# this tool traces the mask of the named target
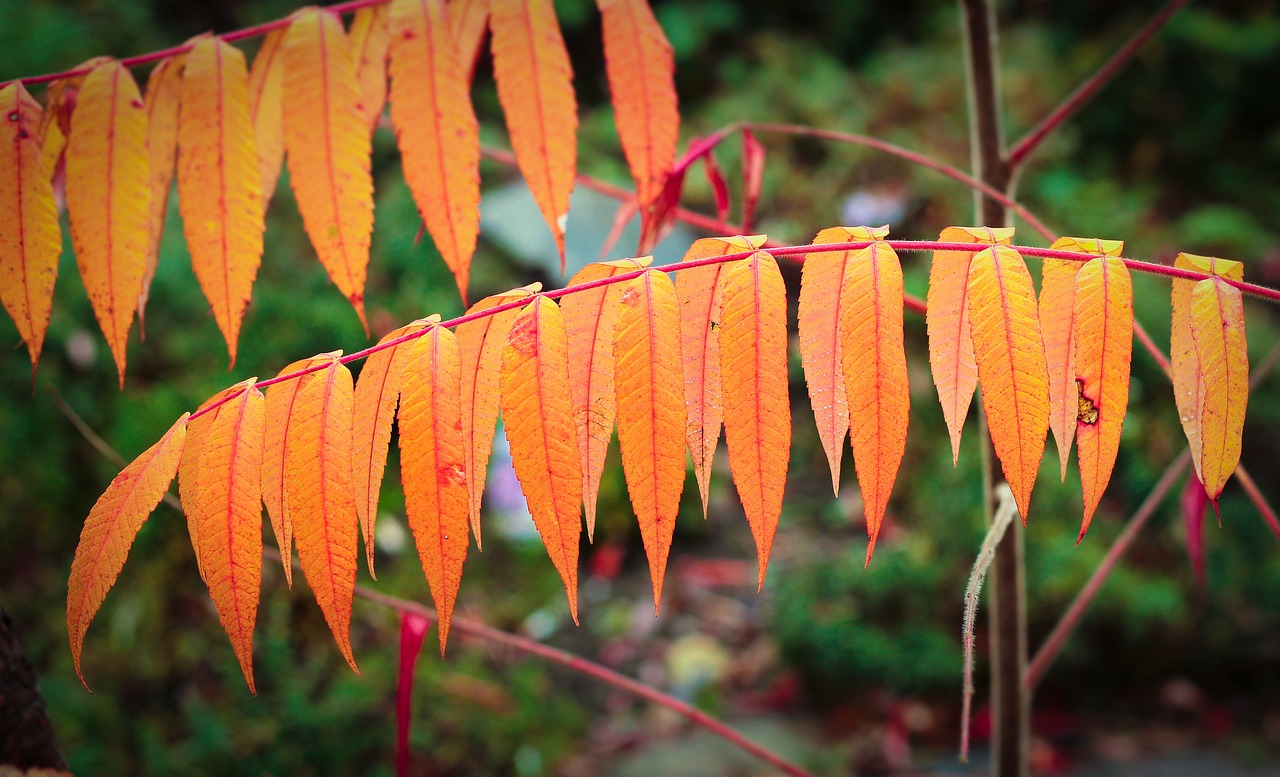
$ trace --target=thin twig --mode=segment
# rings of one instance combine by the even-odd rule
[[[1280,523],[1275,512],[1259,489],[1243,464],[1238,464],[1234,475],[1273,533],[1280,539]]]

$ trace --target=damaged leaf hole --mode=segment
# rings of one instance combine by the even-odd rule
[[[1083,394],[1083,380],[1076,379],[1077,392],[1078,396],[1078,407],[1077,416],[1078,422],[1088,425],[1093,425],[1098,422],[1099,412],[1094,402]]]

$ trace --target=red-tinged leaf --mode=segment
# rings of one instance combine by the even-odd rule
[[[179,158],[177,178],[182,219],[196,277],[212,307],[214,318],[226,342],[231,366],[235,364],[240,327],[262,257],[264,225],[259,176],[244,57],[239,50],[220,39],[207,38],[198,42],[188,55],[183,71],[179,120]]]
[[[610,230],[601,248],[598,256],[599,260],[604,260],[613,250],[629,222],[639,209],[634,198],[627,198],[621,202],[615,212]]]
[[[602,16],[606,68],[619,136],[635,183],[642,222],[648,222],[655,216],[652,206],[661,195],[674,160],[679,127],[678,101],[674,85],[674,61],[672,49],[647,0],[597,0]]]
[[[402,352],[403,387],[398,417],[400,434],[401,466],[407,517],[438,614],[441,655],[445,653],[450,623],[467,553],[469,497],[466,476],[460,400],[460,360],[454,332],[432,324],[427,334],[406,345]]]
[[[261,474],[264,421],[264,399],[251,378],[236,386],[240,390],[221,406],[209,425],[200,429],[203,434],[193,475],[195,498],[183,504],[198,542],[195,550],[222,625],[230,639],[251,692],[255,692],[252,661],[253,632],[260,595],[262,562],[261,517]]]
[[[349,370],[330,355],[328,367],[301,378],[296,395],[285,450],[285,497],[303,570],[343,656],[358,675],[349,635],[356,573],[357,539],[355,495],[352,476],[353,383]]]
[[[239,395],[244,389],[238,384],[211,397],[202,403],[195,416],[188,422],[186,440],[178,470],[179,493],[201,580],[207,582],[204,560],[199,548],[203,547],[199,534],[199,525],[192,516],[208,513],[209,507],[200,505],[200,501],[205,495],[196,485],[200,464],[200,458],[209,429],[220,411],[226,399]]]
[[[730,205],[730,197],[727,182],[722,171],[713,154],[709,153],[703,157],[703,168],[714,196],[717,216],[717,220],[722,224],[726,224],[729,215]]]
[[[1191,309],[1190,300],[1196,281],[1175,278],[1172,282],[1171,348],[1170,353],[1172,381],[1181,423],[1192,454],[1192,463],[1197,476],[1204,479],[1201,467],[1201,407],[1203,400],[1202,375],[1191,330]],[[1243,279],[1243,265],[1239,262],[1184,253],[1179,253],[1175,260],[1175,267],[1218,275],[1236,280]]]
[[[799,348],[807,386],[820,438],[830,466],[833,491],[838,494],[844,438],[849,427],[849,414],[842,362],[841,321],[846,276],[851,272],[850,259],[857,251],[824,251],[807,254],[803,264],[798,313]],[[881,240],[888,235],[888,228],[836,227],[822,230],[813,240],[814,245],[868,240]]]
[[[1204,514],[1209,501],[1203,485],[1193,471],[1188,476],[1180,501],[1188,554],[1198,585],[1202,592],[1206,585],[1204,539]]]
[[[502,358],[501,379],[501,401],[506,434],[509,441],[513,465],[533,519],[551,559],[565,585],[572,617],[577,624],[577,569],[581,528],[582,481],[581,466],[568,379],[568,351],[563,317],[555,304],[540,295],[524,308],[512,324]]]
[[[180,98],[183,69],[187,55],[178,55],[159,62],[151,72],[147,83],[145,99],[148,132],[147,140],[150,162],[151,186],[150,237],[142,288],[138,301],[138,316],[141,333],[145,339],[145,310],[150,288],[158,263],[160,247],[168,206],[177,153]]]
[[[844,387],[847,391],[852,450],[870,539],[866,559],[869,564],[886,510],[887,503],[905,452],[910,400],[903,330],[903,277],[898,257],[891,247],[877,242],[848,258],[842,281],[839,320]]]
[[[411,714],[412,690],[416,664],[426,632],[430,626],[430,622],[421,616],[404,610],[401,614],[399,660],[399,667],[397,683],[397,746],[396,769],[397,777],[409,777],[409,729]]]
[[[966,290],[972,251],[934,251],[926,300],[927,307],[926,320],[931,370],[950,436],[954,463],[958,462],[959,448],[964,423],[978,380],[978,376],[970,327],[970,306]],[[1013,228],[961,227],[947,227],[940,234],[939,241],[1009,245],[1013,236]]]
[[[61,245],[61,232],[54,195],[39,136],[42,109],[21,83],[12,83],[0,90],[0,115],[8,117],[0,136],[0,301],[15,323],[31,358],[33,381],[51,315],[53,294]]]
[[[742,227],[743,231],[750,231],[754,226],[756,208],[762,191],[765,156],[765,149],[750,130],[742,130],[742,148],[743,182]]]
[[[51,121],[43,120],[40,129],[40,140],[41,154],[44,166],[52,182],[57,182],[59,173],[64,171],[61,165],[66,144],[66,137],[57,121]],[[64,192],[55,186],[54,190],[55,198],[59,213],[65,207]],[[65,175],[62,182],[65,183]]]
[[[150,514],[163,498],[176,474],[186,438],[188,413],[180,417],[161,439],[122,470],[95,504],[86,519],[74,557],[68,582],[67,620],[71,652],[78,677],[87,689],[81,666],[81,653],[87,629],[122,569],[135,538]]]
[[[443,0],[395,0],[391,7],[391,114],[402,153],[406,180],[436,246],[455,277],[465,304],[470,266],[479,230],[480,177],[479,172],[479,130],[464,76],[444,11]]]
[[[1132,284],[1127,268],[1117,256],[1099,256],[1081,267],[1075,280],[1072,347],[1074,381],[1077,391],[1077,443],[1084,502],[1084,510],[1080,539],[1084,536],[1112,474],[1118,452],[1122,427],[1128,404],[1134,321]]]
[[[265,213],[275,192],[284,159],[283,91],[284,81],[284,42],[289,28],[280,28],[266,34],[250,69],[248,87],[255,134],[255,143],[258,157],[262,205]]]
[[[292,425],[298,418],[297,395],[301,384],[300,380],[288,380],[269,387],[266,392],[265,414],[264,457],[262,471],[262,489],[263,499],[282,558],[284,575],[288,586],[292,586],[293,521],[286,493],[286,452],[288,448]],[[340,350],[326,355],[293,362],[280,371],[277,377],[295,373],[342,354]]]
[[[1048,374],[1033,282],[1020,255],[1011,248],[999,244],[975,254],[969,268],[967,290],[970,309],[970,326],[980,382],[983,387],[983,404],[993,445],[1024,523],[1047,436],[1049,417]]]
[[[623,468],[649,562],[656,615],[661,601],[662,585],[685,478],[685,444],[683,435],[686,425],[680,345],[679,310],[675,287],[667,273],[651,270],[628,282],[619,299],[616,325],[613,334],[619,438]]]
[[[561,258],[561,273],[565,266],[564,231],[576,167],[577,106],[572,84],[572,71],[552,0],[491,0],[490,19],[495,78],[513,149],[520,169],[551,231]]]
[[[1190,297],[1191,330],[1201,374],[1199,414],[1200,426],[1200,451],[1193,453],[1199,457],[1206,492],[1210,500],[1216,502],[1226,482],[1239,463],[1242,445],[1241,440],[1249,392],[1249,369],[1242,295],[1240,291],[1217,276],[1197,282]]]
[[[582,493],[589,539],[593,537],[596,515],[596,499],[616,415],[613,336],[623,285],[613,284],[565,296],[561,309],[568,337],[569,384],[582,461]],[[583,284],[646,267],[651,263],[652,257],[589,264],[574,275],[569,285]]]
[[[371,354],[364,363],[355,386],[353,404],[353,476],[356,510],[365,545],[367,564],[371,575],[375,580],[374,565],[375,535],[377,511],[394,418],[403,380],[403,365],[398,356],[406,350],[400,346],[394,346]],[[417,321],[389,333],[380,340],[380,345],[420,330],[425,326],[425,321]]]
[[[349,300],[365,328],[364,292],[373,220],[372,180],[370,171],[371,137],[364,115],[355,63],[338,15],[310,7],[295,13],[285,40],[283,97],[284,135],[290,178],[307,233],[331,279]]]
[[[1059,456],[1061,480],[1065,481],[1069,455],[1074,440],[1078,414],[1078,394],[1073,359],[1074,308],[1076,276],[1081,263],[1068,260],[1046,259],[1043,263],[1038,312],[1042,325],[1050,383],[1050,427],[1055,439]],[[1052,249],[1106,256],[1121,256],[1124,242],[1089,238],[1062,237],[1052,243]]]
[[[681,197],[687,168],[678,166],[672,170],[660,195],[650,206],[650,217],[647,222],[642,222],[641,234],[637,252],[641,254],[648,254],[660,240],[672,222]]]
[[[97,66],[87,75],[78,94],[67,147],[66,197],[76,258],[93,310],[111,349],[123,388],[128,336],[142,286],[150,237],[150,210],[151,188],[145,105],[130,72],[114,60]]]
[[[723,419],[723,404],[721,387],[720,332],[723,264],[677,270],[675,283],[680,306],[681,336],[686,412],[686,438],[699,488],[705,520],[707,514],[711,469]],[[683,258],[684,262],[756,249],[764,244],[765,235],[706,238],[695,241]]]
[[[361,105],[370,133],[376,126],[387,102],[387,64],[390,35],[388,5],[381,4],[362,8],[354,14],[349,34],[352,58],[356,65],[361,97]]]
[[[449,0],[447,8],[451,31],[456,47],[466,83],[470,85],[488,26],[491,0]]]
[[[482,548],[480,514],[482,498],[500,404],[500,370],[509,332],[520,310],[513,309],[462,324],[456,330],[461,366],[461,399],[465,468],[470,498],[470,521],[478,549]],[[535,283],[528,286],[485,298],[466,311],[468,315],[528,297],[541,290],[541,283]]]
[[[782,506],[791,442],[790,411],[788,394],[786,290],[775,260],[768,253],[758,252],[753,257],[731,264],[721,281],[722,307],[720,315],[720,367],[725,405],[734,409],[724,417],[730,467],[758,552],[758,584],[761,589]]]

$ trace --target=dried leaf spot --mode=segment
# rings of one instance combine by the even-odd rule
[[[1099,416],[1099,412],[1094,402],[1083,394],[1083,381],[1077,378],[1076,382],[1078,397],[1078,422],[1088,425],[1093,425],[1097,423]]]
[[[9,113],[8,118],[11,122],[15,122],[19,120],[19,114],[16,110]]]

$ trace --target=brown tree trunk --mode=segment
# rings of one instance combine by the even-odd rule
[[[8,614],[0,607],[0,765],[13,766],[23,770],[36,768],[53,769],[65,771],[66,765],[58,747],[53,727],[46,714],[44,701],[38,689],[35,673],[22,654],[21,646]]]

